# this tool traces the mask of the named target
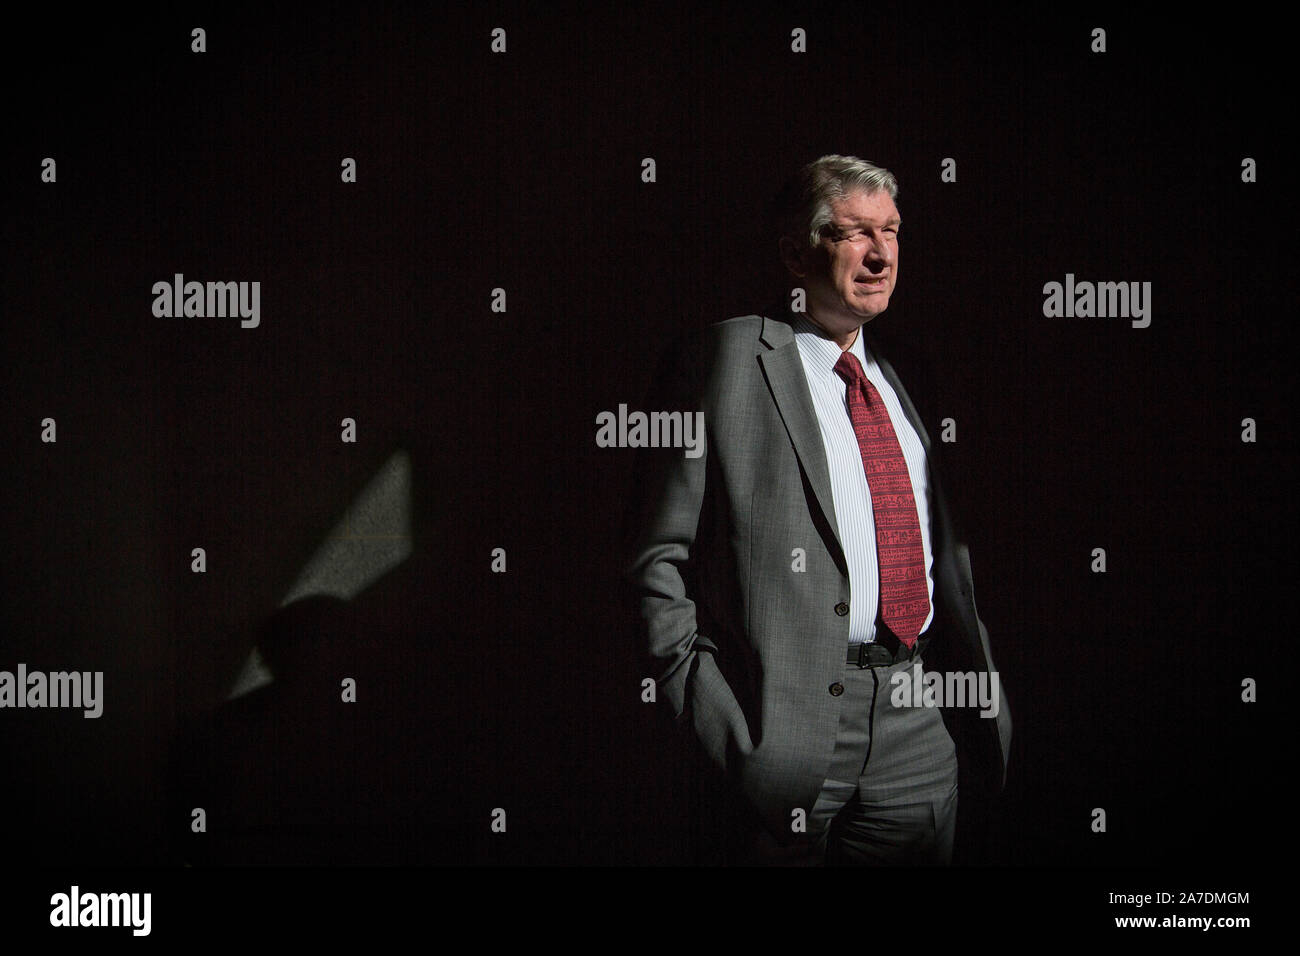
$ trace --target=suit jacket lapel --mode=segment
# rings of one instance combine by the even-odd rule
[[[827,522],[833,557],[847,575],[847,563],[839,536],[827,461],[815,410],[809,393],[800,353],[790,323],[779,319],[764,318],[760,339],[765,348],[758,356],[773,397],[818,505]],[[893,366],[884,356],[879,344],[864,326],[861,335],[897,396],[905,414],[921,441],[927,457],[932,503],[932,541],[938,590],[966,592],[968,588],[954,558],[953,547],[955,535],[940,477],[942,470],[938,448],[932,442],[922,419]]]
[[[932,534],[937,539],[934,543],[934,550],[937,557],[941,549],[946,549],[952,530],[940,478],[939,451],[933,445],[920,415],[892,365],[884,356],[878,342],[864,327],[862,331],[864,342],[871,351],[887,380],[893,388],[910,423],[917,433],[925,450],[928,466],[928,477],[931,485],[934,515],[932,523]]]
[[[865,326],[861,329],[864,343],[870,351],[899,399],[900,403],[912,426],[916,431],[923,445],[928,459],[932,452],[931,442],[921,417],[912,402],[907,392],[892,365],[884,356],[877,340],[867,330]]]
[[[847,562],[839,539],[828,466],[816,414],[808,388],[801,357],[791,325],[779,320],[764,318],[760,339],[767,350],[759,352],[758,359],[766,377],[772,395],[813,493],[827,523],[833,545],[832,554],[839,566],[847,573]]]
[[[884,375],[896,392],[904,412],[920,438],[926,453],[931,494],[931,538],[937,599],[941,605],[946,601],[953,601],[955,606],[949,608],[967,628],[974,628],[974,612],[966,600],[971,590],[969,568],[960,561],[957,551],[958,536],[951,519],[942,481],[943,468],[940,446],[932,444],[921,418],[893,367],[883,355],[877,341],[863,327],[864,342],[871,350]]]

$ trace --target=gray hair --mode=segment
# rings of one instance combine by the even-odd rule
[[[777,223],[781,234],[811,249],[819,244],[825,227],[832,222],[831,203],[852,191],[863,190],[869,194],[884,190],[896,201],[898,193],[897,182],[892,172],[856,157],[828,154],[807,165],[787,184],[777,202]]]

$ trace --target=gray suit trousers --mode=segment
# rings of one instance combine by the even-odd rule
[[[808,817],[808,832],[816,839],[811,846],[781,847],[764,835],[752,847],[748,865],[945,865],[951,863],[956,822],[958,769],[955,745],[937,708],[893,706],[894,677],[913,669],[921,657],[889,666],[860,668],[855,664],[846,665],[842,685],[843,706],[828,777]]]
[[[902,865],[946,864],[951,863],[957,804],[957,766],[955,746],[937,708],[893,706],[894,677],[914,667],[919,658],[887,667],[863,668],[847,664],[843,685],[845,701],[828,778],[809,817],[810,832],[817,834],[828,864],[869,864]]]

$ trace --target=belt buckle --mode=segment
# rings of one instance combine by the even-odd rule
[[[874,650],[868,653],[868,657],[873,659],[869,660],[869,666],[874,667],[887,667],[892,666],[895,662],[895,654],[888,648],[877,642],[872,642],[869,646]]]
[[[892,666],[895,662],[895,655],[886,648],[877,642],[863,642],[852,646],[849,662],[855,664],[861,669],[872,667]]]

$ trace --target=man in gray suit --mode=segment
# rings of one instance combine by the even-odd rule
[[[719,322],[670,358],[651,409],[704,413],[704,450],[659,449],[641,475],[628,578],[636,589],[649,652],[660,669],[659,697],[754,809],[766,830],[751,844],[752,862],[948,863],[953,855],[959,774],[963,800],[984,808],[1004,785],[1011,718],[975,606],[968,550],[956,535],[940,482],[938,452],[901,382],[864,326],[885,311],[899,275],[897,184],[891,173],[858,158],[831,155],[805,166],[780,199],[780,256],[793,279],[792,308]]]

